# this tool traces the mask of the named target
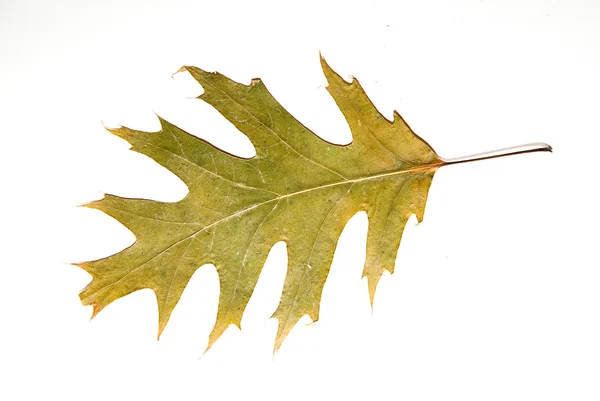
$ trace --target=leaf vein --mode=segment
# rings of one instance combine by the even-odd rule
[[[205,231],[223,222],[255,209],[265,204],[283,199],[288,198],[309,192],[346,184],[391,177],[395,175],[399,175],[422,170],[426,170],[443,165],[439,163],[427,165],[411,169],[396,171],[377,175],[327,184],[295,192],[290,194],[280,195],[279,197],[267,200],[250,206],[214,222],[193,233],[188,236],[177,241],[168,246],[163,250],[138,266],[113,283],[107,285],[95,291],[86,298],[87,299],[96,293],[104,289],[115,285],[134,272],[149,262],[180,243]]]
[[[233,102],[243,109],[245,111],[255,120],[261,125],[267,129],[276,137],[289,148],[294,152],[306,160],[320,167],[333,173],[343,179],[346,179],[346,177],[340,173],[331,169],[316,161],[304,155],[298,151],[277,134],[277,132],[271,128],[255,116],[243,105],[236,100],[226,92],[215,85],[206,80],[202,79],[203,83],[204,82],[223,94]]]

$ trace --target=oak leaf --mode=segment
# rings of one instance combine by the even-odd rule
[[[253,292],[270,248],[279,241],[286,241],[289,261],[281,300],[273,316],[278,322],[275,351],[301,316],[307,315],[314,321],[318,320],[321,295],[330,267],[338,238],[347,221],[359,211],[366,211],[369,223],[366,258],[363,275],[368,281],[368,290],[372,303],[377,284],[384,271],[392,272],[405,224],[413,213],[421,222],[433,176],[437,169],[452,162],[442,160],[426,142],[415,134],[396,111],[391,122],[376,110],[357,80],[347,83],[322,60],[322,67],[328,82],[328,90],[346,119],[352,134],[352,144],[334,145],[319,138],[287,112],[270,94],[261,80],[255,79],[248,85],[237,83],[220,74],[207,72],[195,67],[184,67],[205,90],[199,98],[211,105],[252,141],[256,151],[255,157],[245,159],[227,153],[160,118],[160,132],[143,132],[124,127],[108,130],[131,144],[131,149],[148,156],[178,176],[188,187],[189,193],[182,201],[172,203],[141,199],[131,199],[110,195],[85,205],[107,213],[131,230],[137,239],[132,246],[107,258],[78,264],[94,277],[80,295],[83,305],[93,305],[93,317],[114,300],[141,289],[153,289],[158,303],[160,336],[193,273],[203,264],[214,264],[220,280],[220,294],[216,323],[209,337],[209,348],[231,324],[239,326],[245,308]]]

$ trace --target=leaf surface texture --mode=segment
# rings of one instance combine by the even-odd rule
[[[216,321],[209,338],[209,348],[230,325],[240,326],[242,315],[255,287],[270,248],[278,241],[285,241],[288,249],[288,267],[280,303],[273,316],[279,321],[275,344],[276,350],[298,320],[306,314],[314,321],[318,320],[321,295],[331,264],[337,241],[346,222],[359,211],[366,211],[369,221],[366,258],[363,275],[367,278],[371,303],[380,277],[385,270],[392,272],[403,229],[409,217],[414,214],[421,221],[433,175],[443,162],[426,142],[417,136],[395,111],[393,121],[389,121],[377,111],[357,81],[346,82],[322,60],[322,67],[328,82],[328,89],[349,125],[353,139],[352,144],[340,146],[322,140],[300,123],[277,102],[258,78],[249,85],[237,83],[220,74],[207,72],[195,67],[184,67],[205,90],[200,98],[211,105],[251,140],[256,150],[256,157],[245,159],[229,154],[161,119],[160,132],[143,132],[123,127],[109,130],[130,143],[133,150],[145,154],[177,175],[188,187],[189,193],[182,201],[171,203],[106,195],[103,199],[86,205],[110,215],[130,229],[137,238],[133,246],[106,258],[80,264],[94,278],[80,295],[83,303],[94,307],[94,315],[113,301],[137,290],[148,288],[156,293],[159,312],[159,334],[163,331],[191,276],[201,265],[213,263],[220,277],[220,296]]]

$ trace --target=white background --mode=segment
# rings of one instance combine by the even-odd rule
[[[58,399],[67,400],[331,399],[410,400],[600,400],[600,286],[597,150],[600,143],[600,3],[596,1],[346,1],[336,4],[322,0],[297,2],[267,1],[1,1],[0,6],[0,113],[2,201],[0,288],[0,398],[8,400]],[[186,74],[170,75],[186,64],[219,71],[244,84],[258,76],[290,112],[323,138],[340,143],[350,142],[350,132],[326,89],[319,63],[319,50],[343,77],[357,76],[375,105],[389,118],[395,108],[444,158],[543,140],[556,151],[447,167],[436,173],[423,224],[409,223],[398,255],[395,275],[382,279],[371,315],[365,281],[360,280],[368,221],[363,213],[352,219],[342,235],[322,301],[321,319],[316,325],[297,325],[275,358],[270,354],[277,324],[267,319],[277,305],[285,272],[285,245],[275,245],[243,321],[243,331],[231,329],[203,356],[217,307],[218,279],[212,266],[201,267],[191,280],[161,340],[156,342],[157,314],[154,296],[148,289],[116,301],[89,323],[90,308],[81,306],[77,293],[91,280],[88,274],[67,263],[104,257],[129,245],[135,239],[130,232],[100,212],[74,206],[111,194],[173,201],[183,197],[187,189],[177,178],[147,158],[127,150],[127,144],[104,130],[102,124],[157,130],[156,113],[231,152],[250,157],[254,150],[248,141],[208,105],[192,98],[202,91]]]

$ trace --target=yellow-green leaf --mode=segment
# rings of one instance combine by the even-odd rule
[[[147,155],[177,175],[189,188],[189,194],[180,202],[170,203],[108,195],[87,205],[110,215],[130,229],[136,236],[135,244],[121,252],[103,259],[79,264],[94,277],[80,295],[84,304],[93,306],[95,315],[113,301],[137,290],[148,288],[155,292],[159,311],[159,335],[164,329],[190,278],[200,266],[211,263],[216,267],[220,282],[220,296],[216,322],[209,339],[209,348],[231,324],[239,327],[244,310],[251,296],[270,248],[278,241],[285,241],[288,248],[288,267],[280,303],[273,316],[278,322],[275,351],[301,316],[307,315],[314,321],[318,320],[321,295],[330,267],[338,238],[346,222],[359,211],[366,211],[369,221],[366,258],[363,275],[367,278],[371,303],[379,280],[385,270],[392,272],[404,225],[413,214],[421,221],[433,176],[437,169],[446,164],[425,141],[418,137],[395,111],[393,121],[389,121],[377,111],[357,81],[346,82],[322,60],[322,67],[328,82],[328,89],[349,125],[353,139],[351,145],[339,146],[323,141],[300,123],[277,102],[258,78],[249,85],[237,83],[218,73],[210,73],[194,67],[184,67],[205,89],[200,98],[210,104],[251,140],[256,150],[256,157],[245,159],[224,152],[162,119],[160,132],[143,132],[123,127],[109,131],[130,143],[133,150]]]

